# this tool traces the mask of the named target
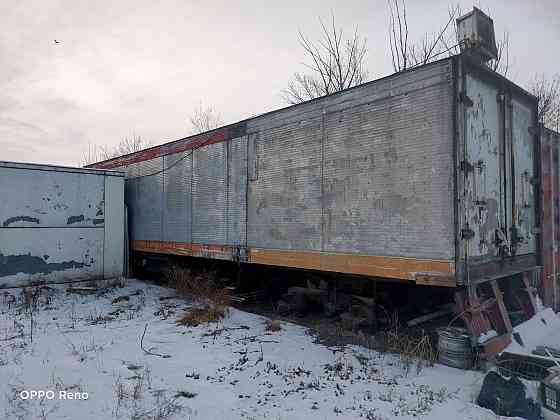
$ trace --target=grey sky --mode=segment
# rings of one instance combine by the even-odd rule
[[[226,124],[286,105],[281,94],[295,71],[303,70],[304,55],[298,44],[297,33],[299,28],[314,39],[319,31],[318,16],[328,18],[332,9],[339,25],[348,32],[356,25],[368,41],[368,63],[371,79],[392,73],[387,37],[388,8],[386,0],[285,0],[281,2],[250,1],[128,0],[114,1],[50,0],[13,2],[4,0],[0,4],[0,159],[76,165],[89,144],[113,145],[134,133],[157,144],[183,137],[189,133],[188,116],[200,101],[219,110]],[[476,1],[475,4],[493,16],[498,36],[506,27],[510,32],[511,77],[524,86],[537,73],[554,74],[560,72],[560,0],[530,1],[526,0]],[[442,25],[446,20],[449,1],[432,0],[428,1],[407,0],[411,36],[419,36]],[[460,1],[463,11],[471,10],[474,2]]]

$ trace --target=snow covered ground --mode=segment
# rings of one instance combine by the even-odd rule
[[[483,373],[453,369],[439,365],[417,369],[415,364],[408,373],[398,356],[382,354],[361,347],[329,348],[317,343],[306,328],[283,322],[281,332],[265,331],[265,318],[233,309],[222,322],[192,328],[175,325],[176,318],[190,305],[181,298],[160,299],[174,295],[173,290],[131,280],[124,287],[111,289],[96,295],[67,294],[64,286],[46,290],[32,317],[22,304],[22,291],[11,290],[9,295],[0,292],[0,419],[158,419],[371,419],[415,418],[442,419],[496,419],[494,414],[473,404],[483,380]],[[22,399],[21,391],[52,391],[53,399]],[[60,399],[59,390],[84,398],[86,392],[89,399],[71,400]],[[147,328],[143,341],[144,352],[139,343],[147,324]]]
[[[513,330],[521,337],[521,342],[514,341],[507,347],[505,351],[523,355],[531,355],[533,350],[538,346],[547,346],[556,349],[560,349],[560,318],[551,308],[540,308],[540,311],[529,320],[517,326]]]

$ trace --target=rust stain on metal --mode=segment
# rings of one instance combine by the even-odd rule
[[[409,258],[398,258],[362,255],[337,254],[311,251],[293,251],[260,249],[252,248],[248,250],[250,263],[318,270],[349,273],[375,277],[383,277],[411,281],[420,284],[429,284],[455,288],[454,263],[449,261],[424,260]],[[237,254],[237,247],[226,245],[214,245],[145,240],[132,240],[131,245],[134,251],[234,260]]]
[[[188,256],[223,259],[227,259],[232,260],[236,254],[236,247],[225,245],[213,245],[197,244],[177,242],[158,241],[148,240],[133,240],[131,243],[132,250],[136,251]]]
[[[448,287],[456,287],[457,285],[456,280],[454,276],[447,276],[438,274],[430,273],[418,273],[414,276],[416,284],[423,285],[431,286]]]
[[[236,126],[220,128],[207,133],[200,134],[143,150],[127,155],[109,160],[93,164],[88,167],[100,169],[107,169],[116,168],[151,159],[188,150],[199,148],[203,146],[215,143],[222,142],[239,135],[238,131],[244,131]]]
[[[314,251],[297,251],[256,249],[252,248],[250,252],[249,262],[260,264],[293,267],[307,269],[349,273],[370,276],[415,281],[416,273],[429,273],[433,276],[447,277],[454,280],[454,263],[450,261],[425,260],[410,258],[400,258],[363,255],[337,254]]]

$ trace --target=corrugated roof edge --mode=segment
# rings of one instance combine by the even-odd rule
[[[24,169],[33,170],[52,171],[59,172],[80,173],[96,175],[115,176],[124,177],[125,173],[122,171],[106,169],[84,168],[47,164],[32,163],[9,161],[0,161],[0,168],[5,168]]]

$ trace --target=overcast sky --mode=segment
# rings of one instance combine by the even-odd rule
[[[310,0],[256,1],[132,0],[94,1],[66,0],[13,1],[1,0],[0,8],[0,160],[8,160],[77,165],[89,144],[115,145],[124,137],[134,133],[156,144],[187,136],[190,129],[188,117],[200,101],[219,110],[226,124],[284,106],[282,93],[295,71],[302,70],[305,57],[298,43],[298,28],[314,39],[319,29],[318,16],[328,19],[332,9],[340,27],[349,32],[357,25],[360,33],[367,38],[370,79],[392,73],[387,33],[388,9],[386,0]],[[550,75],[560,72],[560,0],[518,0],[484,1],[475,0],[474,4],[493,16],[498,36],[506,27],[510,33],[511,78],[525,86],[538,72]],[[447,17],[449,1],[407,0],[411,37],[417,37],[442,25]],[[460,1],[463,11],[471,10],[474,2]]]

